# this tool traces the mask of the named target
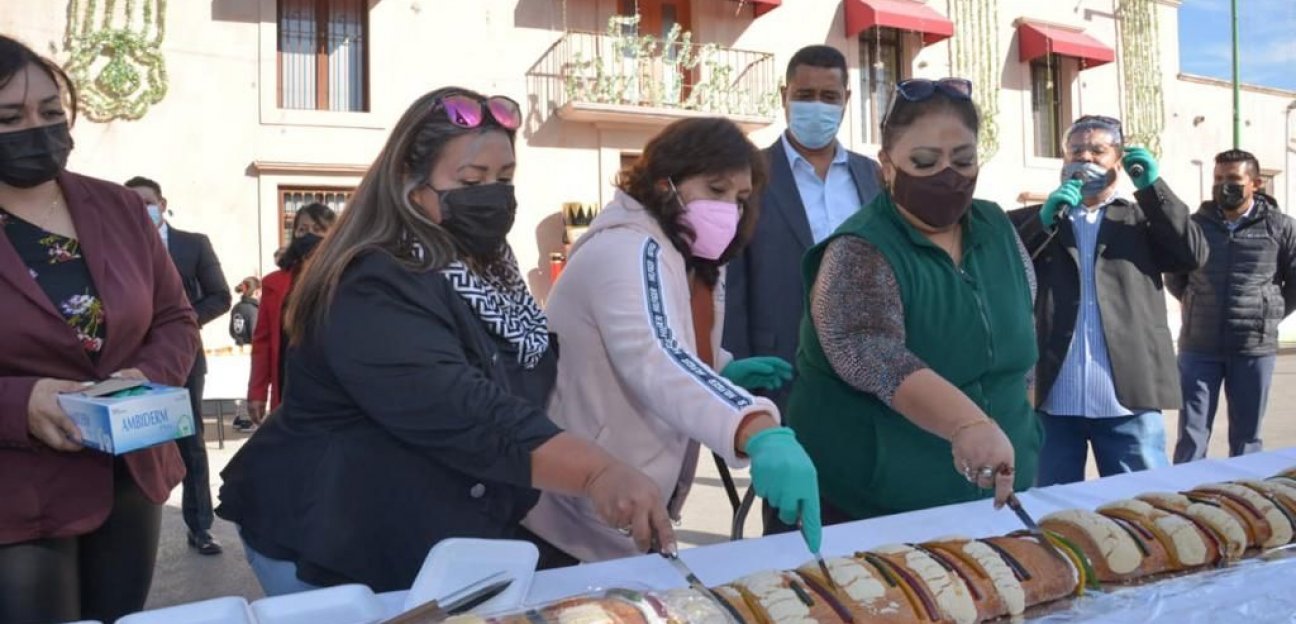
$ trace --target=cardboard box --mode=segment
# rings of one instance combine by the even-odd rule
[[[81,431],[85,447],[119,455],[192,435],[195,431],[193,411],[187,389],[143,382],[114,379],[98,384],[80,392],[60,394],[58,400],[60,406]]]

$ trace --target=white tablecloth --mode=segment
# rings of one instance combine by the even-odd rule
[[[1120,475],[1072,484],[1032,489],[1018,495],[1026,509],[1036,518],[1065,508],[1093,508],[1110,501],[1153,491],[1182,491],[1208,482],[1267,477],[1296,465],[1296,447],[1228,459],[1211,459],[1154,470]],[[871,519],[825,528],[822,551],[825,556],[844,555],[890,543],[925,541],[948,535],[979,537],[1002,534],[1023,528],[1010,510],[995,511],[990,501],[977,501]],[[661,589],[687,586],[683,579],[666,561],[657,556],[643,556],[536,573],[526,604],[535,605],[600,588],[620,587]],[[799,534],[786,534],[683,550],[680,556],[706,585],[718,585],[759,570],[796,568],[811,558]]]
[[[1251,569],[1222,570],[1230,576],[1207,582],[1213,593],[1176,581],[1155,584],[1159,592],[1173,596],[1173,600],[1148,602],[1146,595],[1116,592],[1088,601],[1076,601],[1071,613],[1045,619],[1051,622],[1188,622],[1245,621],[1284,622],[1296,608],[1296,596],[1274,593],[1274,588],[1296,589],[1292,579],[1296,560],[1259,564]],[[1224,460],[1209,460],[1067,485],[1033,489],[1019,495],[1025,507],[1037,518],[1065,508],[1093,508],[1107,502],[1151,491],[1182,491],[1207,482],[1263,478],[1296,465],[1296,447]],[[917,542],[953,535],[980,537],[1003,534],[1022,528],[1018,519],[1009,510],[995,511],[990,501],[979,501],[890,516],[829,527],[824,532],[823,555],[846,555],[888,543]],[[524,604],[528,607],[607,588],[666,589],[687,586],[683,578],[661,556],[649,555],[536,573]],[[704,583],[715,586],[759,570],[796,568],[811,559],[799,534],[787,534],[683,550],[681,556]],[[401,612],[408,591],[379,594],[380,608],[392,616]],[[1224,605],[1242,610],[1221,619],[1212,619]],[[151,612],[158,616],[148,622],[175,622],[167,612]],[[1137,619],[1124,617],[1137,611]],[[1279,620],[1268,616],[1279,612]]]

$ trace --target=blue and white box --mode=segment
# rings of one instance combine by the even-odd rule
[[[110,395],[96,389],[109,383],[104,383],[81,392],[62,394],[58,396],[59,405],[81,431],[83,446],[111,454],[118,455],[168,442],[195,434],[194,416],[187,389],[144,382],[115,384]],[[118,396],[125,391],[127,396]]]

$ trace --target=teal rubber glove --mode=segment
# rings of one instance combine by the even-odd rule
[[[1072,206],[1079,206],[1083,199],[1081,190],[1083,186],[1083,181],[1076,179],[1066,181],[1047,198],[1039,213],[1039,217],[1046,230],[1052,230],[1057,222],[1057,217],[1060,212]]]
[[[756,493],[778,510],[780,520],[789,525],[795,525],[800,514],[801,532],[811,552],[818,555],[822,540],[822,526],[817,472],[811,459],[796,439],[793,431],[785,427],[772,427],[759,432],[749,438],[745,450],[751,461],[751,480]]]
[[[721,375],[741,387],[748,390],[776,390],[793,379],[793,366],[779,357],[763,356],[742,359],[732,361],[721,371]]]
[[[1151,186],[1159,177],[1159,166],[1154,156],[1147,149],[1140,147],[1127,147],[1121,164],[1137,189],[1142,190]],[[1142,170],[1136,172],[1136,166]]]

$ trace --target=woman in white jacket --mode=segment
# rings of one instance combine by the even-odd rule
[[[636,164],[619,175],[617,193],[578,242],[547,303],[548,324],[562,344],[557,383],[549,407],[550,417],[564,429],[587,437],[658,482],[676,519],[695,473],[700,443],[739,468],[751,461],[753,485],[790,525],[800,518],[808,545],[817,554],[821,534],[817,477],[814,466],[789,429],[779,426],[780,415],[773,402],[753,396],[746,389],[777,387],[791,378],[791,365],[773,357],[734,361],[719,345],[723,326],[723,266],[749,239],[759,209],[754,203],[766,178],[763,155],[732,122],[718,117],[676,121],[650,141]],[[582,499],[545,493],[523,524],[556,551],[547,556],[589,562],[639,554],[629,535],[635,527],[612,528],[600,522],[594,508]]]

